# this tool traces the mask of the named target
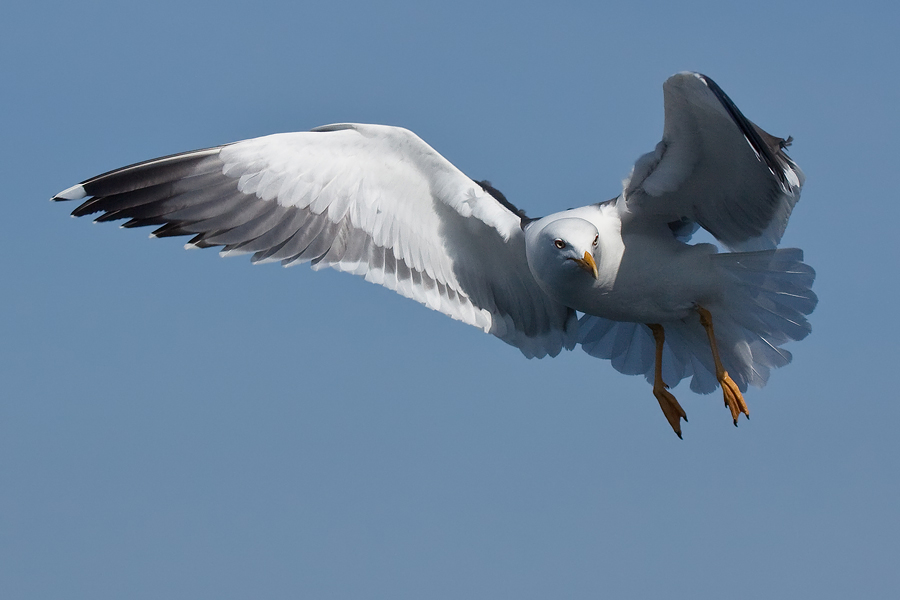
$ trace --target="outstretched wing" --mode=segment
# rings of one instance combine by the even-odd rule
[[[774,248],[780,241],[804,181],[804,175],[784,151],[791,141],[772,136],[748,120],[714,81],[706,76],[694,73],[679,73],[664,83],[665,121],[663,138],[654,151],[639,158],[625,187],[623,195],[630,218],[636,221],[655,217],[666,219],[676,234],[689,234],[692,222],[698,224],[731,249],[744,251]]]
[[[96,221],[127,220],[123,227],[159,226],[152,234],[158,237],[193,235],[188,247],[223,246],[222,255],[251,253],[253,263],[279,261],[286,266],[310,261],[314,269],[328,267],[360,275],[450,316],[480,328],[521,349],[528,356],[554,355],[573,346],[577,323],[573,311],[543,294],[527,267],[520,217],[465,175],[413,133],[398,127],[343,124],[321,127],[309,132],[279,134],[152,160],[108,172],[61,192],[53,200],[86,200],[72,212],[76,217],[101,212]]]

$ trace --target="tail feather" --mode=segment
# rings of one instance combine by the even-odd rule
[[[718,348],[724,367],[743,392],[750,385],[761,387],[765,385],[772,369],[786,366],[792,359],[791,353],[781,347],[785,342],[803,340],[812,329],[806,318],[815,308],[818,299],[811,289],[815,276],[814,270],[803,262],[803,253],[800,249],[789,248],[749,252],[715,254],[711,258],[726,278],[720,301],[704,307],[711,311]],[[654,342],[649,329],[643,324],[612,321],[589,315],[581,317],[579,340],[584,350],[592,356],[611,360],[613,367],[626,374],[643,374],[651,382],[654,375]],[[662,368],[664,381],[672,386],[691,376],[691,390],[700,393],[710,393],[717,388],[713,361],[707,336],[695,314],[682,320],[664,323],[665,343]]]

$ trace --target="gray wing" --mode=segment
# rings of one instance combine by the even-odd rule
[[[527,265],[520,218],[407,129],[373,125],[331,125],[308,132],[279,134],[152,160],[106,173],[61,192],[54,200],[84,200],[72,215],[100,214],[96,221],[127,219],[123,227],[156,226],[153,237],[192,235],[188,247],[222,246],[221,255],[252,254],[252,263],[280,261],[284,266],[308,262],[316,269],[327,267],[356,274],[464,322],[480,328],[521,349],[528,356],[554,355],[573,346],[578,323],[572,310],[546,297],[534,280]]]
[[[784,151],[791,141],[772,136],[748,120],[715,82],[706,76],[694,73],[679,73],[664,83],[665,121],[663,138],[654,151],[639,158],[622,193],[629,213],[634,220],[653,218],[665,219],[677,235],[690,235],[692,223],[698,224],[731,249],[744,251],[774,248],[780,241],[804,181],[803,173]]]

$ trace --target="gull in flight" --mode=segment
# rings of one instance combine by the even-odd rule
[[[192,236],[186,247],[220,247],[222,256],[250,254],[252,263],[311,264],[356,274],[496,336],[531,357],[554,356],[579,344],[589,355],[609,360],[619,372],[646,376],[669,424],[680,438],[685,412],[668,388],[689,377],[693,391],[706,394],[720,387],[734,423],[749,412],[742,394],[749,385],[764,386],[771,369],[789,364],[792,355],[781,346],[811,332],[807,319],[818,301],[811,289],[815,275],[798,248],[777,248],[805,178],[784,150],[792,141],[772,136],[748,120],[714,81],[698,73],[679,73],[664,82],[665,121],[662,142],[638,160],[616,199],[529,219],[488,182],[470,179],[408,129],[380,125],[334,124],[303,132],[277,134],[150,160],[95,176],[56,195],[53,200],[81,200],[74,217],[100,213],[96,221],[127,219],[123,227],[155,226],[152,237]],[[707,243],[687,243],[700,226],[729,251]]]

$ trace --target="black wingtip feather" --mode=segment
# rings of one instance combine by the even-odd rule
[[[791,167],[790,160],[781,151],[793,141],[791,137],[786,140],[769,134],[747,119],[730,98],[714,80],[705,75],[697,74],[718,99],[756,152],[784,188],[789,189],[790,185],[784,170]],[[781,156],[781,161],[776,153],[777,151]],[[788,164],[784,164],[786,160]]]
[[[192,238],[186,245],[194,246],[201,249],[213,247],[220,245],[208,242],[205,239],[206,235],[205,233],[201,233]]]
[[[197,232],[186,229],[187,225],[182,222],[170,222],[172,223],[167,223],[153,231],[152,235],[159,238],[168,237],[172,237],[197,234]]]
[[[107,172],[84,181],[81,184],[87,196],[105,196],[133,191],[184,177],[193,173],[203,172],[205,168],[220,164],[218,161],[203,162],[217,156],[223,146],[170,155],[137,163]]]
[[[512,204],[505,196],[505,195],[493,186],[489,180],[474,180],[484,191],[490,195],[502,205],[520,218],[520,226],[524,229],[526,223],[535,220],[527,217],[525,211]]]
[[[70,214],[75,217],[81,217],[98,212],[103,209],[97,207],[97,199],[93,198],[84,202],[71,212]]]

